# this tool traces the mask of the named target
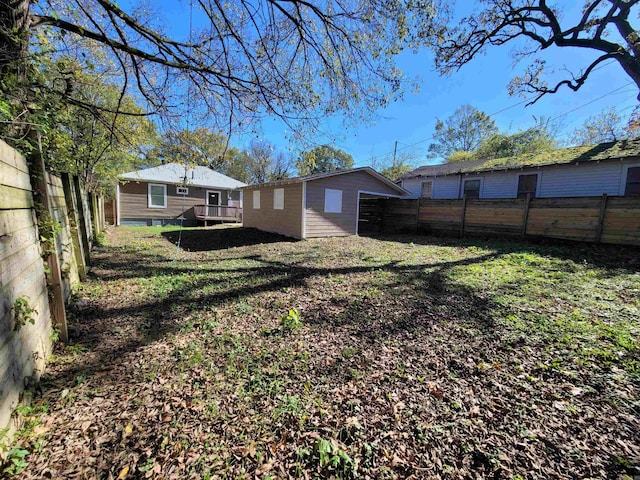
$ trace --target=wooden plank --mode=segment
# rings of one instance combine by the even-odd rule
[[[15,299],[25,294],[35,298],[33,292],[38,292],[42,289],[46,289],[46,284],[44,274],[44,266],[41,258],[37,257],[30,265],[23,265],[20,275],[16,276],[9,282],[0,288],[2,295],[2,302],[0,302],[0,317],[3,317],[13,306]]]
[[[600,197],[569,197],[565,198],[535,198],[531,200],[530,208],[550,208],[548,209],[557,208],[563,209],[582,208],[599,208],[600,202]]]
[[[84,254],[84,263],[87,270],[90,266],[91,234],[89,224],[85,216],[86,212],[84,207],[85,203],[83,196],[83,192],[81,187],[79,178],[75,175],[72,180],[76,201],[77,227],[79,231],[82,244],[82,250]]]
[[[81,234],[78,227],[77,204],[75,197],[75,193],[71,178],[67,173],[62,173],[62,182],[66,203],[68,207],[69,230],[73,247],[73,253],[75,258],[80,282],[86,280],[86,270],[85,257]]]
[[[465,223],[467,200],[466,194],[463,199],[461,215],[460,230],[460,231],[459,235],[461,239],[464,235]]]
[[[596,242],[600,242],[602,234],[603,228],[603,224],[605,219],[607,203],[607,194],[605,193],[602,197],[599,218],[596,230]]]
[[[54,251],[47,256],[47,264],[51,281],[50,289],[52,294],[51,299],[51,311],[55,324],[60,330],[60,338],[64,343],[68,342],[67,321],[66,316],[65,303],[60,266],[61,262],[56,252]],[[41,179],[37,188],[42,198],[44,210],[49,214],[51,218],[54,218],[54,213],[47,187],[46,176],[46,169],[44,161],[44,157],[40,145],[40,150],[39,161],[36,167],[40,169]]]
[[[529,219],[530,210],[531,202],[532,198],[531,193],[527,193],[524,205],[523,206],[523,210],[521,224],[521,236],[526,238]]]
[[[563,209],[544,209],[531,207],[529,214],[531,217],[538,218],[551,218],[555,219],[576,218],[582,218],[586,217],[598,219],[599,217],[600,209],[598,205],[598,208],[588,209],[579,208]]]
[[[31,191],[3,185],[0,185],[0,209],[4,210],[23,209],[29,209],[33,207],[33,197]]]
[[[22,251],[27,249],[31,246],[36,246],[37,256],[41,255],[40,254],[39,244],[35,228],[30,226],[9,235],[0,240],[0,260],[2,267],[0,274],[4,273],[4,270],[8,268],[5,263],[9,258]]]
[[[15,168],[20,171],[29,175],[28,165],[25,158],[17,151],[11,147],[6,143],[0,139],[0,160],[1,158],[3,163]]]
[[[11,343],[18,341],[18,348],[13,347],[16,350],[33,345],[37,342],[39,335],[44,335],[48,337],[50,328],[50,315],[48,305],[48,300],[46,290],[42,289],[36,289],[24,294],[28,299],[31,308],[36,309],[34,325],[27,323],[21,328],[17,334],[13,331],[15,324],[14,313],[9,309],[4,316],[0,317],[0,326],[10,335],[5,335],[0,338],[0,373],[7,365],[2,363],[3,359],[6,360],[6,356],[2,354]]]
[[[19,209],[17,210],[0,210],[0,242],[6,239],[4,237],[28,227],[33,226],[35,221],[32,209]]]
[[[611,196],[608,198],[607,207],[609,209],[623,209],[640,210],[640,197],[624,196]]]
[[[20,170],[14,166],[6,163],[0,160],[0,185],[31,191],[31,185],[28,173]]]

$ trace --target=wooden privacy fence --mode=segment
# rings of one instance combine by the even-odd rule
[[[31,185],[31,176],[24,157],[0,140],[0,430],[8,425],[11,413],[26,385],[38,379],[44,368],[45,361],[51,350],[53,328],[58,329],[61,340],[67,339],[65,306],[75,285],[86,276],[93,232],[104,225],[96,215],[100,215],[100,200],[94,199],[94,212],[91,211],[91,196],[81,186],[79,180],[64,174],[62,178],[43,172],[35,185]],[[33,191],[42,203],[40,207],[40,228],[37,219]]]
[[[620,244],[640,245],[640,197],[603,196],[599,197],[498,199],[453,199],[449,200],[419,199],[408,200],[392,199],[361,200],[361,220],[360,225],[362,233],[379,232],[419,231],[460,235],[475,234],[546,237],[581,241]]]

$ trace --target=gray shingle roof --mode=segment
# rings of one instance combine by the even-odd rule
[[[206,167],[200,166],[189,168],[185,171],[185,166],[177,163],[171,163],[149,168],[126,173],[119,175],[120,180],[155,182],[173,184],[182,184],[186,175],[186,181],[187,185],[202,187],[214,187],[228,189],[237,189],[247,185],[246,184]]]
[[[493,159],[485,159],[454,162],[420,167],[403,175],[400,179],[408,179],[417,177],[440,176],[464,173],[470,173],[503,170],[516,169],[549,165],[556,165],[640,156],[640,139],[605,143],[595,145],[565,148],[531,154]]]
[[[305,176],[294,177],[281,180],[246,186],[249,188],[267,187],[287,184],[307,182],[329,177],[351,174],[360,171],[367,173],[392,188],[396,190],[402,195],[408,194],[408,192],[403,188],[378,172],[370,167],[366,166],[345,170],[338,170],[325,173],[321,173]]]

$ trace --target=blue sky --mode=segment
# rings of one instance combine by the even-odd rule
[[[398,153],[409,153],[416,157],[415,165],[427,163],[426,153],[437,117],[446,118],[463,104],[469,104],[493,116],[501,130],[515,132],[526,129],[534,123],[533,117],[545,116],[563,119],[563,128],[559,134],[569,134],[590,116],[614,106],[624,114],[628,114],[636,103],[637,89],[619,66],[612,62],[594,72],[586,84],[577,93],[565,88],[556,94],[543,97],[533,106],[525,107],[522,96],[508,96],[507,85],[514,76],[524,70],[526,63],[514,66],[511,53],[516,44],[493,48],[450,76],[442,77],[434,71],[432,52],[422,51],[416,54],[405,52],[399,58],[399,66],[408,78],[421,77],[422,85],[419,94],[407,92],[403,99],[378,112],[373,123],[346,130],[340,118],[327,118],[322,129],[324,133],[315,137],[314,142],[319,144],[328,143],[338,147],[351,154],[358,166],[370,164],[373,156],[379,161],[393,152],[394,142],[398,142]],[[560,74],[565,68],[576,72],[597,57],[593,52],[577,49],[551,48],[543,53],[548,64]],[[272,143],[280,150],[297,152],[296,146],[291,144],[286,126],[273,119],[265,119],[260,137]],[[164,14],[173,19],[173,29],[177,32],[182,30],[188,33],[189,1],[173,2],[163,0]],[[565,19],[578,14],[583,2],[565,2]],[[231,139],[233,145],[241,146],[249,141],[249,137],[236,136]],[[461,11],[474,2],[462,1],[457,3]],[[199,18],[194,18],[194,24],[198,23]]]

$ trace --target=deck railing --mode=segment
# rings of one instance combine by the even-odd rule
[[[211,205],[194,205],[194,213],[197,219],[225,219],[241,221],[242,217],[242,208],[233,206]]]

